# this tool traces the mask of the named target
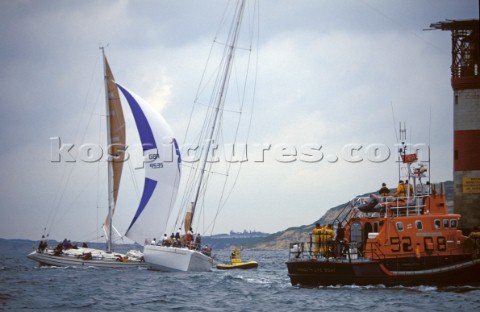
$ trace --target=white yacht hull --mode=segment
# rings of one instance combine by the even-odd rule
[[[90,248],[80,248],[72,251],[67,251],[60,255],[54,255],[53,250],[46,250],[43,252],[34,251],[27,256],[30,259],[37,262],[41,265],[64,267],[70,266],[77,267],[83,266],[96,267],[118,268],[119,267],[146,267],[146,263],[139,258],[130,258],[125,261],[116,260],[120,257],[124,258],[125,254],[113,253],[109,254],[104,251]],[[87,253],[92,253],[92,258],[88,260],[83,256]]]
[[[192,250],[185,248],[168,247],[151,245],[144,245],[144,259],[150,269],[161,271],[185,271],[202,272],[211,271],[213,264],[213,259],[197,250]]]

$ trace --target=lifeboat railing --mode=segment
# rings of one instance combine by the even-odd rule
[[[378,196],[378,203],[366,211],[361,211],[359,207],[364,207],[372,198],[363,196],[354,198],[351,205],[353,208],[351,213],[346,215],[343,220],[347,222],[351,218],[394,216],[392,217],[409,216],[422,215],[427,211],[425,203],[425,199],[429,195],[418,195],[410,197],[398,197],[388,196],[384,197]]]
[[[295,259],[302,259],[306,257],[307,255],[305,249],[305,242],[294,242],[289,244],[289,258],[290,260]]]
[[[398,255],[387,255],[383,253],[377,242],[367,242],[362,250],[353,242],[347,245],[340,244],[341,250],[337,249],[340,243],[335,241],[317,242],[312,239],[307,242],[294,242],[289,244],[289,261],[311,260],[313,259],[321,261],[365,261],[376,260],[387,263],[390,268],[394,270],[405,270],[402,265],[404,259],[410,257],[417,257],[416,264],[411,270],[434,268],[455,264],[466,259],[458,258],[467,254],[464,252],[458,252],[461,246],[450,249],[446,252],[439,252],[415,254],[415,250],[408,254]],[[476,237],[471,239],[473,243],[471,255],[471,260],[473,261],[480,258],[480,238]],[[319,254],[314,255],[316,247]]]
[[[394,201],[395,205],[388,207],[388,209],[392,216],[396,217],[403,216],[409,216],[422,215],[426,212],[425,198],[428,196],[421,195],[415,196],[408,198],[395,198]]]
[[[313,259],[330,261],[332,259],[356,259],[361,256],[360,251],[354,242],[347,244],[333,240],[327,240],[323,241],[320,237],[314,239],[314,234],[310,233],[310,240],[307,242],[293,242],[289,244],[289,260],[300,259]]]
[[[332,223],[334,225],[339,223],[346,224],[353,218],[361,218],[366,217],[370,218],[375,217],[386,217],[390,216],[393,217],[408,216],[423,215],[428,210],[425,204],[425,200],[429,195],[422,195],[418,194],[411,197],[375,196],[377,202],[366,212],[360,210],[359,208],[368,204],[371,200],[371,196],[363,196],[355,197],[350,201],[338,212],[337,216]]]
[[[365,248],[364,255],[365,258],[382,260],[386,259],[386,255],[382,252],[380,248],[375,248],[379,246],[378,242],[367,242],[367,244],[369,248]]]

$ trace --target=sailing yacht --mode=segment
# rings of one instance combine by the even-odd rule
[[[216,82],[210,100],[202,129],[197,136],[200,147],[197,151],[199,161],[193,163],[185,188],[182,201],[179,210],[186,209],[182,222],[175,222],[174,229],[183,226],[187,239],[187,243],[173,244],[160,245],[154,244],[146,244],[143,250],[145,261],[150,269],[164,271],[211,271],[213,262],[208,245],[206,249],[191,242],[191,234],[192,223],[199,219],[196,213],[198,207],[205,203],[204,197],[209,177],[212,172],[210,159],[213,153],[214,146],[221,130],[219,130],[221,124],[229,81],[231,74],[241,26],[246,4],[246,0],[239,0],[235,7],[234,14],[227,40],[223,49],[223,57],[216,78],[212,79]],[[173,232],[163,228],[164,232],[160,234]]]
[[[107,144],[109,148],[108,175],[108,212],[104,225],[107,241],[107,250],[102,250],[85,247],[67,246],[60,244],[55,248],[43,246],[29,254],[28,258],[38,262],[43,265],[64,266],[123,267],[131,267],[146,266],[141,251],[130,251],[126,254],[114,252],[112,245],[114,229],[112,223],[117,201],[125,154],[125,121],[118,89],[122,92],[130,107],[143,148],[145,180],[143,194],[138,208],[125,235],[143,246],[144,237],[151,237],[152,230],[158,225],[159,220],[165,220],[169,210],[175,200],[178,189],[178,183],[180,175],[180,156],[178,147],[172,131],[161,115],[137,95],[115,82],[103,48],[102,49],[105,79]]]

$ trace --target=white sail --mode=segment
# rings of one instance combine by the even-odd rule
[[[147,103],[137,95],[118,84],[117,85],[127,100],[132,111],[142,144],[145,161],[145,179],[143,193],[139,205],[125,236],[142,245],[147,238],[160,237],[165,233],[168,219],[176,199],[180,177],[180,152],[172,130],[162,116]]]

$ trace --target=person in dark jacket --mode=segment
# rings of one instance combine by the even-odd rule
[[[335,240],[336,244],[336,257],[341,257],[344,255],[343,254],[344,244],[343,246],[345,235],[345,228],[343,228],[342,224],[340,221],[337,227]]]
[[[382,187],[381,188],[378,192],[382,197],[389,196],[390,194],[390,190],[386,187],[386,183],[382,183]]]

